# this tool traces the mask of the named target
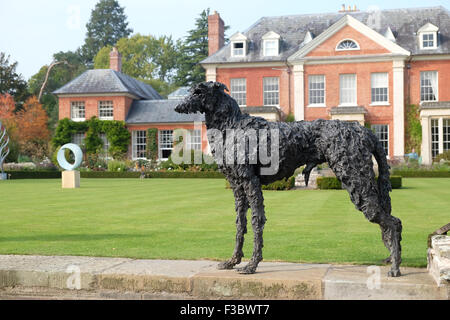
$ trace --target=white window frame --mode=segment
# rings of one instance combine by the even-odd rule
[[[265,39],[267,40],[263,40],[263,48],[264,46],[263,52],[264,56],[278,56],[279,54],[279,40],[277,39]],[[272,48],[269,48],[268,45],[269,43],[273,43],[274,44]],[[273,53],[268,52],[269,50],[267,49],[273,50]]]
[[[435,101],[439,101],[439,75],[438,71],[421,71],[420,74],[420,101],[423,102]],[[425,87],[431,87],[432,90],[435,97],[435,99],[434,100],[430,99],[426,100],[421,99],[426,95],[422,96],[422,91],[424,87],[422,84],[423,77],[426,75],[430,75],[431,74],[436,77],[435,78],[436,83],[435,88],[436,89],[434,93],[434,89],[432,85],[432,81],[430,81],[431,83],[431,85]]]
[[[109,100],[108,101],[104,100],[106,101],[101,100],[103,101],[98,101],[98,110],[99,120],[114,120],[114,106],[113,101]],[[102,112],[108,114],[102,116]]]
[[[158,156],[159,160],[164,161],[168,159],[168,157],[166,158],[163,157],[163,151],[167,151],[168,150],[173,151],[173,130],[159,130],[158,133]],[[168,135],[171,135],[171,140],[170,147],[168,147],[169,143],[168,144],[165,140]]]
[[[201,129],[195,129],[191,130],[188,130],[186,140],[187,140],[187,144],[186,146],[188,150],[202,150],[202,138]]]
[[[231,56],[234,57],[245,57],[246,53],[246,41],[232,41],[231,46]],[[236,43],[237,44],[242,44],[243,47],[241,48],[235,48]],[[242,51],[242,53],[238,53]]]
[[[436,49],[437,47],[437,32],[421,32],[420,35],[420,49],[425,50],[432,49]],[[431,41],[430,39],[424,40],[423,37],[425,36],[433,36],[433,45],[431,46],[424,46],[425,42],[426,41],[427,43]]]
[[[309,75],[308,78],[308,103],[309,101],[308,107],[325,107],[326,105],[326,76],[324,75]],[[310,101],[312,96],[311,92],[314,91],[318,91],[318,92],[322,91],[323,90],[323,102],[318,103],[314,103]],[[313,85],[312,80],[317,79],[320,77],[323,81],[323,89],[312,88],[311,89],[312,83]],[[314,84],[321,83],[319,82],[314,82]]]
[[[79,122],[80,121],[85,121],[86,119],[85,115],[86,115],[85,101],[71,101],[70,104],[70,108],[71,120]],[[83,114],[83,117],[80,117],[81,114]],[[80,109],[82,106],[82,110]]]
[[[381,142],[386,153],[386,155],[389,159],[389,145],[390,129],[388,124],[373,124],[375,125],[371,125],[371,127],[380,142]],[[387,134],[387,138],[385,139],[381,139],[380,136],[382,134]],[[379,128],[386,128],[386,131],[384,132],[378,131]]]
[[[433,117],[430,121],[430,129],[431,149],[431,154],[433,160],[439,153],[440,136],[439,119]]]
[[[374,73],[371,73],[371,106],[383,106],[390,105],[389,100],[389,73],[387,72],[378,72]],[[374,96],[372,90],[375,89],[383,89],[386,88],[386,101],[374,101]],[[378,82],[382,82],[378,79],[379,80],[373,78],[379,76],[380,77],[382,74],[384,78],[385,76],[385,82],[384,86],[380,86],[378,83],[376,87],[375,88],[375,83]],[[378,94],[379,97],[382,94]]]
[[[235,99],[239,106],[246,106],[246,93],[247,89],[246,82],[246,78],[234,78],[230,79],[230,95]]]
[[[85,133],[81,132],[80,132],[73,134],[72,139],[72,143],[77,145],[81,147],[82,147],[86,144],[84,143],[85,137]]]
[[[450,118],[443,118],[443,152],[450,150]]]
[[[263,77],[263,105],[266,106],[274,106],[279,107],[280,105],[280,88],[279,77]],[[274,80],[272,79],[276,79],[277,83],[277,89],[275,90],[269,90],[265,88],[268,86],[272,86],[275,84],[266,84],[265,82],[270,80],[269,79]]]
[[[359,46],[358,42],[352,39],[344,39],[340,41],[339,42],[336,46],[335,50],[338,51],[349,51],[360,50],[360,46]],[[356,46],[356,48],[338,48],[345,42],[346,42],[349,41],[353,42]]]
[[[339,77],[339,106],[356,106],[357,104],[357,75],[355,74],[340,74]],[[347,77],[345,76],[353,76],[354,78],[354,88],[343,88],[343,77]],[[354,100],[353,98],[351,102],[343,102],[343,90],[348,90],[346,91],[352,90],[352,93],[354,93]]]
[[[146,158],[147,148],[147,131],[145,130],[133,130],[132,133],[132,156],[133,160],[142,159],[148,159]],[[142,156],[142,152],[143,154],[145,156]]]
[[[421,32],[420,34],[419,32],[420,40],[420,49],[422,50],[437,49],[437,32]],[[424,43],[424,39],[423,39],[425,35],[427,36],[432,35],[433,37],[433,45],[431,46],[426,46],[425,48]],[[425,40],[426,41],[428,42],[432,40]]]

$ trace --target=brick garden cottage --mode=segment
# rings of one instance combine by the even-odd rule
[[[338,13],[298,15],[261,18],[244,32],[231,35],[229,44],[224,45],[224,23],[217,11],[209,17],[209,57],[200,62],[206,70],[207,80],[218,81],[226,84],[243,111],[275,121],[282,120],[289,114],[295,115],[295,120],[336,119],[355,121],[372,127],[384,145],[389,158],[403,158],[405,151],[405,114],[407,106],[411,104],[419,105],[422,128],[422,140],[421,155],[423,164],[430,164],[436,155],[450,149],[450,51],[450,14],[445,8],[440,7],[363,12],[345,7]]]
[[[390,158],[402,158],[405,153],[406,108],[412,104],[419,106],[422,129],[421,157],[424,164],[430,164],[436,155],[450,149],[450,39],[450,13],[443,7],[387,10],[366,12],[345,8],[335,13],[263,17],[242,33],[238,32],[231,36],[229,43],[225,45],[224,23],[217,11],[208,17],[209,57],[200,62],[206,71],[206,80],[225,83],[244,112],[264,117],[272,121],[282,121],[291,113],[297,121],[321,118],[357,121],[374,129]],[[59,117],[82,121],[95,115],[100,119],[124,120],[132,135],[129,158],[138,159],[146,156],[146,129],[158,128],[158,159],[166,159],[171,152],[173,129],[184,128],[191,130],[188,142],[193,148],[208,151],[203,115],[178,115],[173,109],[184,93],[175,92],[166,101],[150,86],[121,73],[121,58],[116,49],[110,53],[110,70],[89,70],[55,92],[59,98]],[[194,122],[202,122],[201,130],[194,130]],[[82,139],[80,134],[75,141]]]
[[[206,129],[204,123],[204,116],[199,114],[195,115],[175,113],[175,107],[187,93],[186,88],[181,88],[170,95],[168,99],[164,99],[149,85],[126,75],[121,72],[121,55],[114,47],[110,54],[110,69],[99,69],[89,70],[54,92],[59,97],[59,119],[67,118],[76,121],[84,121],[94,116],[101,120],[116,120],[125,121],[127,127],[131,134],[131,143],[128,153],[129,159],[143,159],[148,158],[149,153],[147,141],[148,129],[153,128],[157,129],[156,137],[158,148],[156,159],[165,160],[171,155],[173,147],[173,132],[177,129],[188,129],[187,147],[196,150],[201,150],[206,153],[207,149]],[[81,144],[86,134],[78,133],[73,136],[73,143]],[[106,151],[109,144],[105,134],[100,134]]]

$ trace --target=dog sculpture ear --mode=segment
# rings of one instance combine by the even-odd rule
[[[217,89],[219,89],[223,91],[228,91],[229,93],[229,89],[224,84],[219,82],[215,82],[214,84],[214,88]]]

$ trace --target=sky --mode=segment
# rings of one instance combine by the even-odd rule
[[[125,13],[128,17],[129,27],[133,28],[133,33],[150,34],[155,36],[166,35],[172,35],[173,39],[183,38],[187,35],[187,31],[195,27],[195,20],[204,9],[210,8],[211,12],[218,11],[227,26],[231,26],[226,35],[230,36],[237,31],[244,31],[260,18],[266,16],[272,16],[335,12],[339,11],[343,3],[351,6],[355,5],[362,11],[379,8],[384,9],[442,6],[450,10],[450,0],[368,0],[348,2],[341,0],[323,0],[319,1],[285,0],[269,1],[253,0],[119,0],[120,5],[125,8]],[[98,0],[0,0],[0,51],[10,55],[10,61],[18,61],[17,71],[27,80],[43,66],[51,63],[53,54],[60,51],[75,50],[83,44],[86,32],[86,24]]]

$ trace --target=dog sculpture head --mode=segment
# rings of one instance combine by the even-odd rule
[[[235,101],[223,91],[228,90],[228,89],[224,84],[210,81],[197,84],[190,89],[190,94],[181,103],[176,106],[175,111],[179,113],[212,113],[220,112],[221,108],[224,111],[229,108],[230,103],[225,100],[230,100]]]

